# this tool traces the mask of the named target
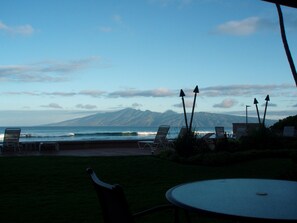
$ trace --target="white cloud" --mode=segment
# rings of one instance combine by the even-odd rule
[[[251,17],[241,20],[237,20],[229,21],[223,24],[219,25],[216,29],[216,33],[223,34],[233,35],[240,36],[245,36],[250,35],[254,33],[259,30],[260,27],[264,27],[271,26],[271,24],[267,21],[258,17]]]
[[[278,85],[230,85],[214,86],[202,88],[201,87],[199,95],[207,97],[231,96],[237,96],[252,97],[256,95],[266,96],[268,92],[271,96],[279,96],[294,97],[296,93],[296,86],[291,84],[280,84]]]
[[[31,25],[27,25],[29,24],[13,27],[14,26],[9,26],[0,21],[0,31],[2,31],[10,34],[17,35],[28,36],[33,34],[35,30],[34,29]]]
[[[67,97],[74,96],[78,93],[72,92],[44,92],[40,94],[43,95],[54,96],[58,96]]]
[[[0,30],[3,30],[7,29],[7,26],[3,23],[0,21]]]
[[[172,5],[176,5],[180,7],[184,7],[183,6],[191,4],[194,1],[192,0],[148,0],[149,3],[156,4],[160,5],[162,7],[166,7]]]
[[[23,95],[34,96],[38,96],[41,94],[34,92],[29,92],[26,91],[22,92],[3,92],[3,94],[10,95]]]
[[[84,90],[82,91],[81,91],[77,94],[84,95],[94,97],[100,97],[106,93],[104,91],[96,90]]]
[[[75,72],[80,71],[89,67],[95,62],[100,61],[98,57],[90,57],[90,58],[68,61],[49,61],[26,65],[0,65],[0,82],[59,82],[67,80],[67,76],[64,75]]]
[[[140,90],[130,89],[121,91],[117,91],[113,92],[108,95],[110,97],[116,98],[121,97],[166,97],[175,96],[176,94],[175,92],[165,88],[157,88],[159,89],[147,90]]]
[[[123,23],[123,20],[121,15],[117,14],[116,14],[112,16],[113,21],[119,24]]]
[[[173,2],[175,1],[173,0],[149,0],[150,3],[162,5],[160,6],[164,7]]]
[[[270,107],[277,107],[277,104],[273,103],[268,103],[267,106]],[[266,103],[264,103],[260,106],[265,107],[266,105]]]
[[[213,107],[218,108],[230,108],[236,105],[237,104],[239,103],[235,100],[233,99],[224,99],[221,103],[213,105]]]
[[[222,97],[246,97],[253,98],[257,96],[264,98],[269,94],[271,98],[272,97],[281,97],[292,98],[295,104],[294,98],[296,98],[296,86],[289,84],[281,84],[279,85],[231,85],[215,86],[200,88],[199,97],[207,98]],[[148,90],[128,89],[120,91],[108,92],[96,89],[91,90],[71,91],[67,92],[67,91],[42,92],[30,91],[12,91],[0,92],[0,94],[11,95],[17,95],[40,96],[59,96],[63,97],[80,96],[88,96],[96,98],[102,97],[113,98],[121,98],[144,97],[167,98],[177,97],[175,98],[179,98],[179,90],[174,90],[163,88],[158,88],[156,89]],[[191,98],[189,101],[192,101],[193,95],[194,97],[193,89],[185,89],[184,91],[186,95],[185,99]],[[180,105],[173,105],[176,106],[180,107]],[[192,106],[192,102],[189,104]]]
[[[19,92],[12,91],[10,92],[4,92],[1,94],[12,95],[20,95],[37,96],[54,96],[65,97],[69,97],[79,95],[95,97],[99,97],[103,95],[104,95],[105,92],[104,91],[96,90],[82,90],[84,91],[76,92],[26,92],[23,91]]]
[[[189,100],[184,100],[185,106],[187,108],[192,108],[193,106],[193,101]],[[177,104],[172,105],[174,106],[172,107],[182,108],[183,107],[183,103],[181,102]]]
[[[108,33],[113,31],[114,30],[110,27],[104,26],[105,27],[100,27],[99,30],[104,33]]]

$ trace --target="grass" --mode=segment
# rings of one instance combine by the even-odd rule
[[[184,165],[151,156],[138,156],[136,157],[0,157],[0,222],[12,223],[25,222],[83,222],[87,223],[102,222],[100,214],[100,207],[95,192],[85,171],[87,167],[91,166],[102,180],[112,183],[118,183],[123,186],[132,211],[138,211],[162,203],[166,203],[165,192],[170,188],[181,183],[205,179],[238,177],[247,178],[280,178],[297,166],[288,158],[275,158],[254,160],[226,166],[214,167],[191,165]],[[164,222],[165,217],[153,216],[152,219],[144,219],[144,222]]]

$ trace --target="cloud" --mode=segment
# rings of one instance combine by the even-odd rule
[[[9,26],[0,21],[0,31],[14,35],[28,36],[33,34],[35,30],[34,29],[31,25],[26,24],[26,25],[17,26],[15,27]]]
[[[132,106],[132,108],[137,108],[142,107],[142,104],[138,103],[133,103]]]
[[[103,33],[110,33],[117,29],[115,28],[122,27],[123,27],[124,24],[122,16],[118,14],[115,14],[111,16],[112,23],[113,25],[111,26],[107,25],[103,25],[99,27],[99,31]]]
[[[25,91],[19,92],[3,92],[3,94],[10,95],[22,95],[39,96],[52,96],[69,97],[79,95],[85,96],[98,97],[102,96],[105,92],[104,91],[94,90],[83,90],[85,91],[75,92],[23,92]]]
[[[215,86],[200,88],[199,97],[209,98],[216,97],[246,97],[253,98],[259,96],[265,98],[268,93],[272,97],[285,97],[296,98],[296,86],[289,84],[281,84],[279,85],[233,85]],[[111,98],[124,98],[143,97],[166,98],[174,97],[177,98],[180,90],[175,90],[163,88],[156,88],[158,89],[146,90],[128,89],[120,91],[108,92],[100,90],[83,90],[75,92],[74,91],[66,92],[60,91],[52,92],[20,91],[12,91],[0,92],[1,94],[12,95],[49,96],[60,96],[64,97],[79,96],[88,96],[96,98],[102,97]],[[186,95],[185,100],[188,95],[191,100],[194,94],[192,89],[185,89],[184,91]],[[179,105],[173,105],[176,106],[181,106]]]
[[[73,92],[42,92],[41,95],[56,96],[68,97],[77,95],[77,93]]]
[[[181,0],[181,2],[183,5],[187,5],[192,3],[192,0]]]
[[[77,108],[85,109],[90,110],[95,109],[98,107],[96,105],[84,104],[86,105],[81,104],[77,104],[76,107]]]
[[[103,97],[114,98],[118,98],[123,97],[121,98],[142,97],[167,97],[178,96],[176,95],[178,94],[173,91],[167,89],[161,88],[157,89],[143,91],[139,90],[133,90],[117,91],[109,93],[99,90],[84,90],[77,92],[3,92],[4,94],[11,95],[22,95],[43,96],[43,95],[50,96],[58,96],[67,97],[79,95],[85,96],[96,97],[94,98]]]
[[[275,97],[279,96],[294,97],[295,95],[296,90],[296,86],[291,84],[281,84],[279,85],[234,85],[214,86],[202,88],[201,87],[199,95],[207,97],[230,96],[237,96],[252,97],[257,95],[266,96],[268,92],[271,96],[275,96]]]
[[[56,103],[51,103],[47,105],[43,105],[40,107],[51,108],[58,109],[62,109],[63,107]]]
[[[277,107],[277,104],[273,103],[268,103],[268,105],[266,106],[271,107]],[[265,107],[266,105],[266,103],[264,103],[260,106]]]
[[[185,107],[188,108],[192,108],[193,106],[193,101],[188,100],[184,100],[185,104]],[[182,103],[174,104],[173,107],[182,108],[183,107],[183,103],[181,102]]]
[[[292,13],[284,12],[285,21],[286,29],[286,30],[290,31],[292,30],[296,30],[297,26],[296,28],[297,18],[296,13]]]
[[[82,95],[94,97],[100,97],[106,93],[104,91],[96,90],[84,90],[82,91],[81,91],[77,94]]]
[[[94,57],[83,59],[63,62],[55,61],[49,61],[26,65],[0,65],[0,82],[59,82],[68,80],[66,74],[75,72],[80,71],[90,66],[94,62],[98,61],[98,58]]]
[[[216,27],[215,32],[215,33],[239,36],[247,36],[253,34],[259,30],[262,30],[266,28],[276,27],[276,24],[273,23],[265,19],[258,17],[254,16],[256,17],[251,17],[241,20],[235,20],[229,21]]]
[[[39,96],[40,94],[41,93],[31,92],[24,91],[22,92],[3,92],[3,94],[10,95],[22,95],[35,96]]]
[[[267,112],[268,118],[271,119],[279,119],[280,117],[285,118],[283,117],[294,116],[296,115],[296,111],[290,110],[282,110],[272,111],[268,109]],[[245,116],[246,115],[246,111],[244,110],[240,111],[229,111],[222,113],[224,114],[237,115],[241,116]],[[257,113],[255,107],[254,109],[254,105],[253,107],[249,108],[248,113],[249,116],[253,117],[257,117]],[[261,112],[260,115],[261,116],[263,115],[263,111],[259,111]]]
[[[111,93],[110,92],[108,96],[112,98],[124,97],[128,98],[126,97],[167,97],[176,96],[176,93],[168,89],[162,88],[157,88],[159,89],[147,90],[140,90],[130,89],[122,91],[116,91]]]
[[[213,107],[218,108],[230,108],[236,105],[237,104],[239,103],[235,100],[233,99],[224,99],[221,103],[213,105]]]
[[[122,24],[123,22],[122,16],[118,14],[116,14],[112,16],[113,21],[117,23],[118,24]]]
[[[297,104],[296,104],[291,107],[297,107]]]
[[[104,33],[108,33],[113,31],[114,30],[110,27],[104,26],[106,27],[100,27],[99,30]]]
[[[175,1],[173,0],[149,0],[150,3],[162,5],[160,6],[164,7],[168,5],[173,2]]]
[[[148,0],[149,3],[160,5],[162,7],[166,7],[170,5],[178,5],[179,7],[183,7],[183,6],[191,4],[193,0]]]

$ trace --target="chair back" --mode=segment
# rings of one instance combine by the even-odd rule
[[[178,138],[182,138],[186,136],[187,132],[187,129],[184,125],[180,130],[178,136]]]
[[[97,193],[98,198],[101,205],[102,211],[103,219],[105,223],[133,223],[134,219],[131,212],[130,212],[128,204],[125,197],[124,192],[121,186],[116,184],[114,185],[109,184],[102,181],[97,177],[93,169],[89,168],[88,167],[87,172],[91,179]]]
[[[209,139],[216,133],[207,133],[200,138],[205,140],[208,139]]]
[[[216,134],[212,132],[208,133],[207,133],[201,137],[202,141],[203,139],[204,141],[207,145],[210,150],[215,150],[215,142],[213,136]]]
[[[162,125],[160,126],[159,127],[157,133],[154,140],[154,143],[161,143],[161,144],[165,142],[167,140],[166,138],[169,131],[170,127],[169,125]]]
[[[294,137],[295,135],[295,127],[293,126],[284,126],[283,132],[283,136],[286,137]]]
[[[225,136],[225,134],[224,127],[218,126],[216,128],[215,126],[216,138],[224,138]]]
[[[6,128],[5,131],[3,141],[3,147],[8,148],[6,147],[10,147],[17,148],[19,145],[19,141],[21,130],[20,128]]]

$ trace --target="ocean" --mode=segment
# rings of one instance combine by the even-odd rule
[[[156,133],[159,127],[101,127],[103,126],[98,127],[90,126],[86,127],[82,126],[72,127],[74,126],[69,127],[39,126],[33,127],[21,127],[21,134],[20,141],[23,142],[46,141],[84,141],[107,140],[141,140],[154,139]],[[177,137],[180,129],[180,127],[171,127],[167,137],[170,139],[173,139]],[[214,127],[212,128],[195,128],[196,133],[201,136],[209,132],[214,132]],[[0,141],[3,141],[4,133],[6,127],[0,127]],[[228,134],[232,134],[231,129],[224,129]]]

